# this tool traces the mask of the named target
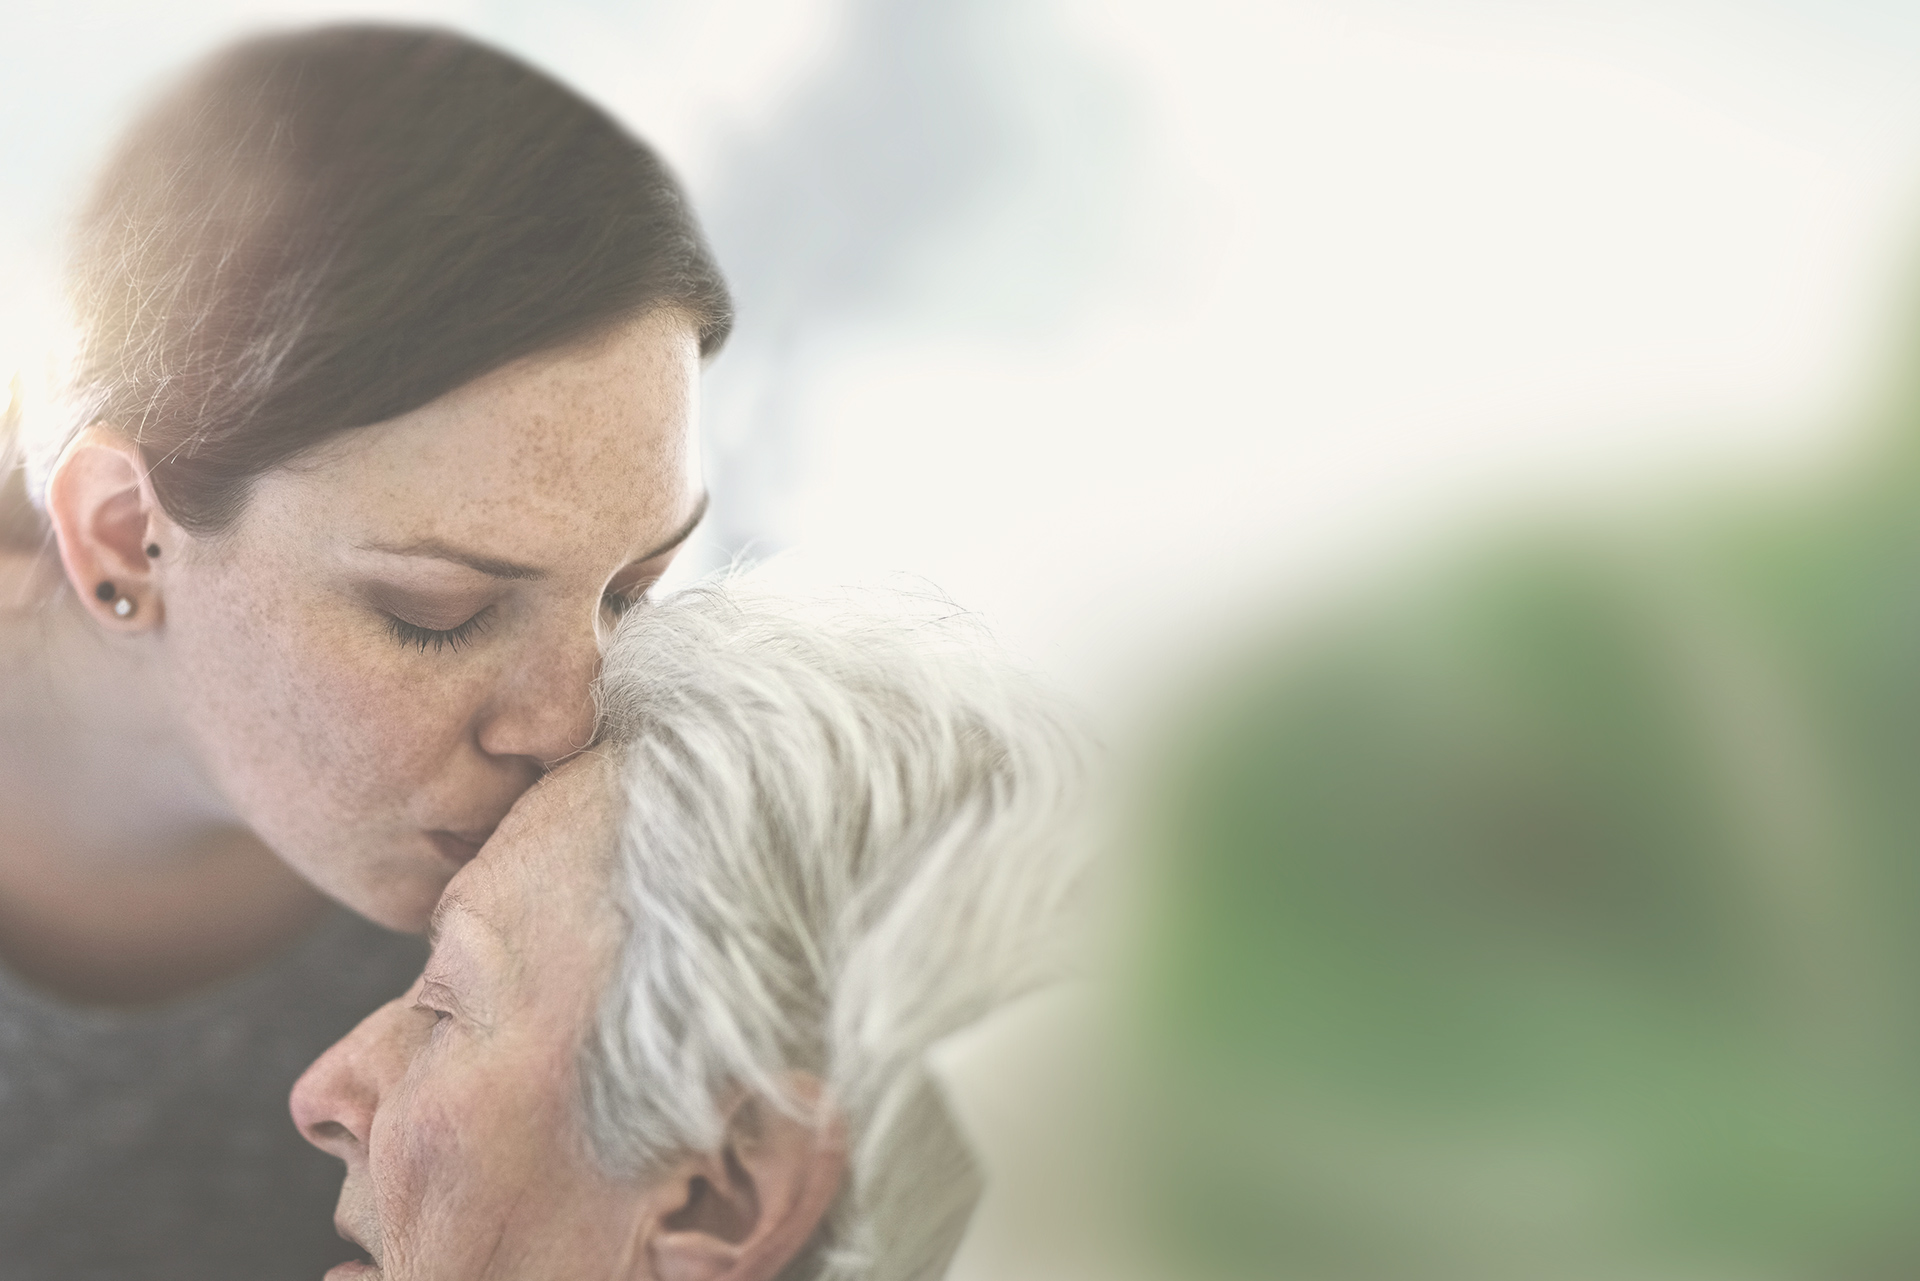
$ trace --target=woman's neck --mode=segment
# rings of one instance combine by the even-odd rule
[[[109,642],[68,595],[49,582],[45,565],[10,557],[0,563],[0,723],[0,961],[56,994],[91,1003],[138,1004],[165,999],[249,969],[294,941],[324,910],[325,900],[246,831],[198,768],[157,687],[157,674],[139,650]]]

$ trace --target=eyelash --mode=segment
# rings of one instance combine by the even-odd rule
[[[487,628],[491,608],[482,610],[466,621],[451,629],[439,630],[422,627],[389,614],[390,631],[401,645],[413,647],[424,654],[430,646],[437,653],[450,649],[457,650],[469,644]]]
[[[422,627],[392,615],[388,616],[389,628],[396,640],[403,646],[411,647],[423,654],[430,648],[436,653],[452,650],[456,651],[470,644],[487,629],[491,608],[483,610],[454,628],[441,630]],[[603,599],[603,606],[616,618],[649,601],[652,583],[636,589],[618,593],[608,593]]]

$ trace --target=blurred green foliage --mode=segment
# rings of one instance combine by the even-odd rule
[[[1621,538],[1536,536],[1317,631],[1259,638],[1222,665],[1166,750],[1143,840],[1151,857],[1152,928],[1138,975],[1142,1157],[1166,1275],[1281,1278],[1887,1278],[1920,1276],[1920,590],[1920,507],[1889,483],[1753,519],[1719,516]]]

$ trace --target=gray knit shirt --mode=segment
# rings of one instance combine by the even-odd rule
[[[107,1011],[63,1005],[0,968],[0,1281],[83,1281],[130,1278],[146,1281],[309,1281],[351,1254],[330,1226],[344,1167],[301,1141],[288,1115],[288,1091],[303,1068],[368,1013],[407,988],[425,960],[421,940],[392,934],[337,908],[294,948],[250,974],[172,1003],[136,1011]]]

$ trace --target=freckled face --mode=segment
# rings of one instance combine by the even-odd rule
[[[390,928],[421,930],[442,889],[541,772],[587,742],[601,637],[612,618],[663,573],[703,502],[695,434],[698,352],[693,326],[674,313],[653,313],[593,343],[509,364],[390,422],[352,431],[258,480],[237,524],[211,539],[170,531],[174,552],[158,565],[163,675],[177,712],[238,815],[291,865],[335,899]]]
[[[434,954],[413,990],[375,1013],[312,1065],[293,1089],[292,1112],[304,1135],[347,1165],[335,1223],[371,1255],[372,1263],[343,1264],[329,1277],[571,1278],[627,1274],[617,1266],[636,1245],[637,1190],[601,1174],[589,1156],[576,1108],[576,1057],[620,933],[604,891],[612,832],[612,775],[605,761],[588,754],[555,772],[516,807],[483,852],[453,879],[440,910]]]

